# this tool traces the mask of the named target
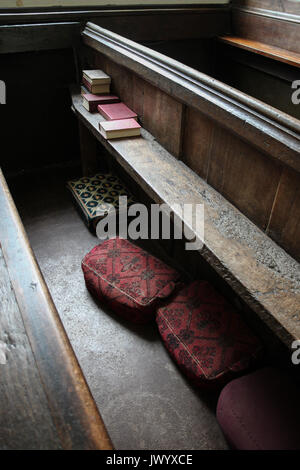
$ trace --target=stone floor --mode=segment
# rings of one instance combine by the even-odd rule
[[[85,288],[80,264],[84,254],[97,244],[97,240],[86,228],[73,206],[65,186],[66,172],[60,171],[55,175],[44,172],[31,177],[25,176],[9,181],[11,189],[34,251],[74,350],[116,449],[227,449],[226,444],[215,418],[216,395],[198,392],[190,386],[169,357],[160,340],[155,324],[136,326],[123,322],[114,315],[97,306]]]

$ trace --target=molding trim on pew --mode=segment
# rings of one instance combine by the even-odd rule
[[[300,15],[277,11],[255,8],[236,6],[232,6],[233,11],[234,10],[238,10],[240,12],[252,14],[259,16],[267,17],[276,20],[290,22],[299,24],[300,22]]]
[[[262,151],[295,170],[300,172],[300,121],[276,109],[209,76],[155,51],[92,23],[88,22],[82,33],[84,43],[108,57],[112,60],[134,72],[141,77],[180,101],[200,111],[208,117],[250,143]]]
[[[227,4],[217,4],[215,5],[198,5],[191,6],[183,5],[179,5],[175,7],[168,6],[146,7],[136,7],[132,8],[128,7],[120,9],[120,7],[116,8],[107,7],[89,8],[47,8],[7,9],[0,9],[0,24],[16,24],[39,21],[64,21],[69,20],[85,22],[93,18],[126,16],[143,15],[180,15],[189,13],[192,14],[214,14],[225,13],[229,15],[231,7]]]

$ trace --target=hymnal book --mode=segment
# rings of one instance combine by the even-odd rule
[[[93,85],[106,84],[110,84],[111,82],[111,78],[106,73],[101,70],[83,70],[83,76],[89,83]]]
[[[97,105],[99,106],[97,108],[99,112],[105,119],[110,120],[116,120],[129,119],[133,118],[133,119],[137,120],[137,114],[127,107],[124,103],[120,102],[121,103]]]
[[[115,95],[100,95],[90,94],[89,93],[81,95],[83,96],[82,102],[83,106],[90,112],[97,112],[97,106],[100,104],[116,103],[120,101],[120,99]]]
[[[112,139],[117,138],[128,137],[139,136],[141,127],[139,123],[134,119],[126,119],[110,121],[103,121],[99,123],[99,127],[101,135],[106,139]]]
[[[82,80],[83,85],[87,88],[89,92],[94,94],[101,93],[109,93],[110,91],[110,84],[95,84],[97,85],[91,84],[83,77]]]

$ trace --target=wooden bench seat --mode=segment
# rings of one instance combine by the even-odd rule
[[[1,394],[0,415],[0,449],[113,449],[109,437],[87,385],[32,251],[22,224],[3,175],[0,169],[0,269],[1,275],[0,298],[1,304],[0,327],[0,367],[1,375],[0,390]]]
[[[72,107],[83,127],[87,127],[90,131],[156,203],[166,203],[170,209],[174,209],[174,204],[192,203],[205,205],[205,238],[203,247],[200,252],[203,257],[289,348],[294,339],[300,338],[300,323],[299,319],[300,305],[300,273],[299,264],[223,197],[182,162],[175,158],[156,142],[149,132],[143,129],[141,137],[106,141],[99,132],[99,122],[105,119],[100,115],[89,113],[82,105],[82,100],[79,89],[72,88]],[[195,236],[201,236],[195,231]]]
[[[223,36],[218,38],[220,42],[249,51],[290,65],[300,68],[300,54],[295,52],[289,51],[281,48],[266,44],[261,42],[240,37],[232,36]]]

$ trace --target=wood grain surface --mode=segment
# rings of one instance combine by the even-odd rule
[[[8,408],[4,396],[1,402],[1,429],[7,426],[4,413],[9,413],[9,434],[4,433],[0,446],[11,449],[20,448],[27,449],[38,445],[42,448],[87,449],[111,449],[112,445],[100,415],[75,356],[32,251],[23,226],[1,171],[0,176],[0,237],[3,256],[1,260],[2,272],[6,263],[6,280],[2,287],[1,323],[4,347],[8,347],[7,356],[8,362],[2,366],[8,371],[1,377],[3,393],[11,393],[11,404]],[[21,422],[26,422],[23,432]]]

